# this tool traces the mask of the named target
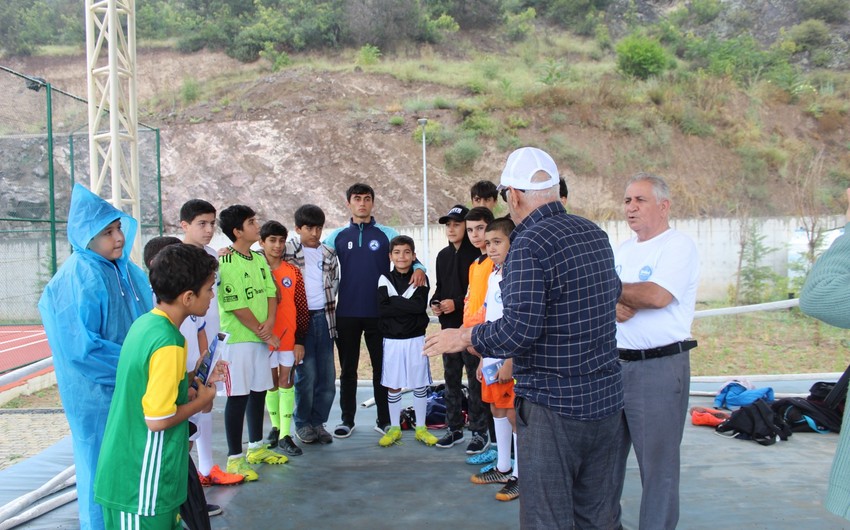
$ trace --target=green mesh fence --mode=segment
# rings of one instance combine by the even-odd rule
[[[64,92],[39,79],[27,76],[0,65],[0,248],[0,326],[40,324],[37,302],[45,285],[71,252],[66,235],[66,222],[73,182],[89,185],[89,154],[87,108],[86,100]],[[161,202],[159,192],[159,130],[139,126],[140,185],[142,210],[142,241],[161,233]],[[9,364],[8,355],[22,355],[20,365],[29,364],[26,358],[34,353],[22,345],[9,352],[0,347],[0,373]],[[40,358],[49,356],[47,344],[42,342]],[[108,198],[110,191],[107,183],[100,194]],[[1,331],[10,332],[15,328],[5,327]]]

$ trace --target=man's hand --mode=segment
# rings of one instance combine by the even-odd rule
[[[426,275],[422,269],[414,270],[409,283],[416,287],[420,287],[426,284],[427,279]]]
[[[458,352],[466,350],[467,347],[471,346],[471,328],[457,328],[455,329],[443,329],[439,333],[426,337],[425,348],[422,354],[431,357],[450,352]]]
[[[616,308],[616,320],[621,323],[626,321],[632,318],[637,312],[637,310],[621,303],[617,303]]]
[[[303,345],[296,344],[293,349],[294,361],[295,365],[301,364],[305,354],[305,349]]]

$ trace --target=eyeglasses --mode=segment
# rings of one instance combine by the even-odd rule
[[[503,201],[507,203],[508,202],[507,197],[507,193],[510,188],[505,188],[501,190],[500,194]],[[524,190],[513,188],[513,190],[521,193],[525,193],[525,190]]]

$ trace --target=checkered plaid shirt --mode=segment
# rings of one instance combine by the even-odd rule
[[[475,349],[489,357],[514,357],[515,394],[568,418],[579,420],[599,420],[618,412],[623,407],[623,391],[616,345],[616,304],[621,292],[621,283],[614,270],[613,253],[606,233],[593,223],[581,217],[566,214],[561,204],[552,202],[539,207],[521,222],[511,236],[512,244],[504,266],[502,289],[504,313],[500,320],[478,325],[473,330],[472,342]]]
[[[336,298],[339,285],[339,266],[336,252],[326,244],[321,244],[322,256],[323,286],[325,298],[325,314],[331,337],[336,339]],[[283,260],[296,265],[304,275],[305,261],[303,246],[299,239],[291,239],[286,242]]]

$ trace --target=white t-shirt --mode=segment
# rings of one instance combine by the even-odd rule
[[[623,283],[652,282],[667,290],[673,297],[671,303],[661,309],[639,309],[633,317],[625,322],[617,324],[617,348],[641,350],[660,347],[690,338],[699,276],[699,256],[694,242],[687,236],[673,229],[669,229],[648,241],[640,242],[634,237],[623,243],[615,252],[615,269]]]
[[[186,318],[180,328],[180,330],[186,340],[187,358],[187,371],[193,371],[200,356],[198,341],[198,334],[199,330],[203,329],[207,337],[208,344],[212,343],[212,339],[220,330],[220,319],[218,309],[217,294],[220,277],[218,270],[216,272],[216,279],[213,285],[213,290],[214,296],[204,317],[197,317],[191,316]],[[204,249],[208,254],[217,259],[217,252],[209,246],[205,246]]]
[[[492,271],[488,278],[488,285],[484,303],[485,313],[485,321],[490,322],[500,319],[503,315],[503,307],[501,291],[502,271],[501,266]],[[500,359],[484,357],[482,365],[486,366],[494,364],[500,361]]]
[[[311,248],[302,245],[305,260],[304,277],[305,288],[308,305],[310,311],[324,309],[326,301],[325,298],[323,276],[323,252],[321,248]]]

